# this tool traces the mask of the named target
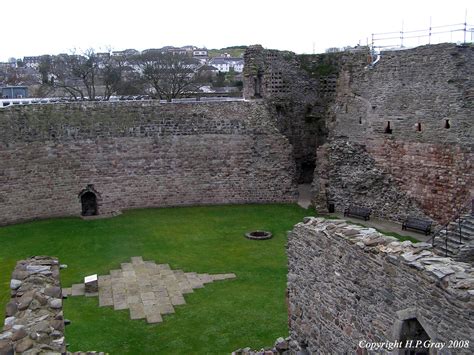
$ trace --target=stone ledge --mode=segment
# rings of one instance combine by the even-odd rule
[[[449,257],[442,257],[433,253],[431,244],[422,242],[413,244],[410,240],[401,242],[394,237],[386,236],[373,229],[350,224],[343,220],[327,220],[323,218],[309,217],[305,217],[303,222],[296,224],[295,229],[303,228],[312,230],[319,234],[323,234],[329,237],[329,233],[342,239],[344,239],[368,253],[373,253],[385,255],[388,261],[396,264],[401,263],[423,272],[435,282],[442,282],[442,288],[460,296],[474,296],[474,267],[470,264],[457,261]]]

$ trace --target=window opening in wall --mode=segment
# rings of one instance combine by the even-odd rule
[[[450,121],[449,119],[445,119],[445,123],[444,127],[445,129],[449,129],[450,127]]]
[[[384,133],[388,134],[392,134],[392,130],[390,121],[387,121],[387,123],[386,127],[384,131]]]
[[[398,354],[403,355],[429,355],[429,348],[417,347],[416,349],[415,346],[420,340],[422,344],[423,343],[428,340],[430,340],[430,338],[423,327],[416,318],[412,318],[404,321],[403,322],[400,335],[400,341],[403,347]]]
[[[362,119],[363,118],[359,117],[359,124],[362,124]]]
[[[417,124],[417,131],[421,132],[422,128],[421,130],[421,124],[419,121]]]

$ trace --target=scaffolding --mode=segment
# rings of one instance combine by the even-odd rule
[[[430,25],[427,29],[404,31],[403,26],[401,31],[378,33],[372,33],[371,38],[371,45],[370,45],[372,53],[378,53],[382,50],[397,50],[411,48],[422,45],[448,42],[462,44],[473,43],[474,31],[474,26],[470,25],[466,21],[463,23],[449,25],[433,26]]]

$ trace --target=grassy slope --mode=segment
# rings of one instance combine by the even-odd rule
[[[0,228],[0,310],[8,300],[8,286],[11,273],[17,260],[33,255],[53,255],[69,266],[61,272],[62,286],[67,287],[82,280],[84,276],[92,273],[105,274],[120,267],[120,263],[129,261],[131,256],[143,256],[144,260],[154,260],[158,263],[169,263],[172,268],[204,273],[236,273],[238,279],[216,282],[185,296],[187,304],[176,308],[176,314],[165,316],[163,324],[149,325],[145,321],[129,320],[128,311],[115,311],[110,307],[98,307],[98,298],[71,297],[65,301],[65,316],[73,321],[66,333],[70,351],[83,350],[107,351],[113,354],[140,354],[166,353],[181,354],[226,353],[244,346],[261,347],[271,345],[276,337],[286,335],[288,330],[285,297],[287,265],[285,254],[286,232],[305,215],[314,214],[295,205],[248,205],[134,210],[112,219],[85,221],[74,218],[47,220]],[[274,238],[266,241],[251,241],[244,238],[242,233],[252,229],[266,229],[274,232]]]

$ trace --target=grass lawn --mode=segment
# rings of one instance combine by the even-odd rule
[[[9,297],[10,276],[17,260],[34,255],[51,255],[59,258],[60,262],[68,265],[67,269],[61,271],[61,280],[63,288],[82,281],[84,276],[95,273],[106,275],[111,269],[120,269],[120,263],[129,262],[131,256],[143,256],[143,260],[153,260],[159,263],[168,263],[172,269],[181,269],[187,272],[210,273],[235,273],[238,279],[214,282],[185,296],[187,304],[175,307],[177,313],[164,316],[161,324],[151,325],[142,320],[129,320],[129,310],[115,311],[110,307],[98,307],[98,298],[71,297],[64,301],[65,317],[73,322],[65,329],[70,351],[86,350],[103,351],[113,354],[186,354],[229,353],[238,348],[248,346],[259,348],[272,345],[275,339],[288,334],[285,298],[287,263],[285,252],[286,232],[306,215],[314,215],[314,211],[305,210],[296,205],[273,204],[269,205],[246,205],[152,209],[128,211],[115,218],[90,221],[84,221],[78,218],[50,219],[0,228],[0,310],[4,309]],[[253,229],[267,229],[275,235],[272,240],[252,241],[242,237],[245,232]]]

